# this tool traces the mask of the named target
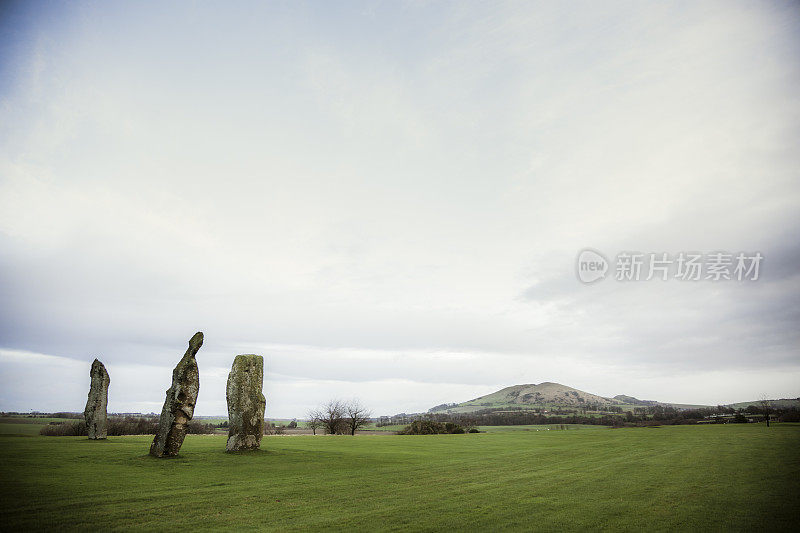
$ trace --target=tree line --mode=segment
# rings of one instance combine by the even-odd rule
[[[107,436],[136,435],[151,435],[156,433],[159,420],[158,416],[110,416],[108,419]],[[53,422],[41,428],[40,434],[47,436],[84,436],[88,434],[85,420],[70,420],[63,422]],[[215,425],[191,421],[186,424],[188,434],[210,434],[214,432]]]
[[[692,424],[702,421],[719,421],[746,422],[753,417],[766,419],[768,414],[771,420],[785,422],[800,422],[800,410],[794,407],[784,408],[776,408],[771,406],[753,405],[743,409],[735,409],[723,406],[689,409],[681,409],[666,405],[639,407],[617,414],[604,414],[600,416],[585,416],[576,411],[545,414],[537,411],[498,411],[490,409],[481,410],[470,413],[427,413],[417,418],[442,423],[451,422],[468,428],[478,426],[572,424],[616,426],[638,426],[656,423],[667,425],[682,424]]]

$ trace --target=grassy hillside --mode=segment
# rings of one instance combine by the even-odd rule
[[[546,382],[539,384],[529,384],[510,386],[491,394],[479,397],[469,401],[454,405],[436,407],[430,412],[441,412],[462,413],[485,409],[491,409],[495,410],[506,409],[549,408],[560,407],[580,408],[590,405],[604,406],[619,405],[625,405],[625,402],[596,395],[561,384],[550,382]]]
[[[782,399],[770,400],[770,405],[774,408],[800,408],[800,398],[796,398],[794,399]],[[730,407],[737,409],[744,409],[751,406],[761,407],[760,401],[751,401],[749,402],[743,402],[727,405]]]
[[[262,452],[233,455],[224,453],[225,436],[188,436],[179,458],[160,460],[147,456],[150,437],[118,437],[96,442],[77,437],[0,436],[0,446],[4,459],[0,468],[0,521],[5,529],[141,530],[242,529],[287,531],[317,529],[422,530],[744,530],[797,530],[800,504],[800,426],[744,424],[734,425],[552,431],[515,431],[466,435],[408,436],[330,436],[264,437]]]
[[[467,413],[485,409],[498,410],[581,408],[588,406],[598,406],[601,410],[613,406],[626,410],[657,405],[669,406],[681,409],[692,409],[714,407],[709,405],[672,403],[638,399],[628,395],[617,395],[611,398],[603,397],[564,385],[551,382],[544,382],[539,384],[527,384],[510,386],[493,393],[460,403],[439,405],[428,411],[432,413]],[[800,398],[790,399],[770,400],[774,408],[800,408]],[[744,408],[751,405],[759,405],[758,400],[727,405],[735,409]]]

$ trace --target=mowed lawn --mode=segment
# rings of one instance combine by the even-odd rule
[[[84,438],[0,435],[0,523],[3,529],[119,529],[174,530],[194,528],[266,530],[302,530],[318,528],[377,530],[657,530],[798,530],[800,526],[800,426],[743,424],[565,431],[515,431],[460,435],[410,436],[265,436],[260,453],[225,454],[225,436],[188,436],[178,458],[158,460],[147,456],[150,437],[117,437],[95,443]]]

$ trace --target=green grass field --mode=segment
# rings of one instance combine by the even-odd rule
[[[225,436],[188,436],[178,458],[158,460],[148,456],[149,436],[119,437],[93,442],[83,438],[0,435],[3,460],[0,470],[1,529],[135,529],[139,530],[194,529],[305,530],[315,528],[387,530],[601,530],[797,530],[800,523],[800,426],[743,424],[565,431],[501,431],[464,435],[404,436],[265,436],[260,452],[235,455],[224,453]]]

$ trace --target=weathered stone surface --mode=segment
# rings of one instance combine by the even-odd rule
[[[166,392],[166,397],[160,418],[158,431],[150,447],[150,454],[157,457],[174,456],[178,454],[186,434],[186,425],[192,418],[199,390],[199,373],[195,356],[203,343],[203,332],[198,332],[189,340],[189,348],[173,371],[172,384]]]
[[[91,382],[84,414],[85,421],[88,433],[88,438],[94,440],[107,438],[107,413],[108,389],[110,382],[110,377],[103,364],[96,358],[92,364],[90,371]]]
[[[231,371],[228,377],[226,393],[229,419],[229,434],[226,446],[226,451],[250,450],[259,449],[264,430],[264,416],[266,401],[262,393],[263,383],[263,356],[249,354],[235,356]]]

